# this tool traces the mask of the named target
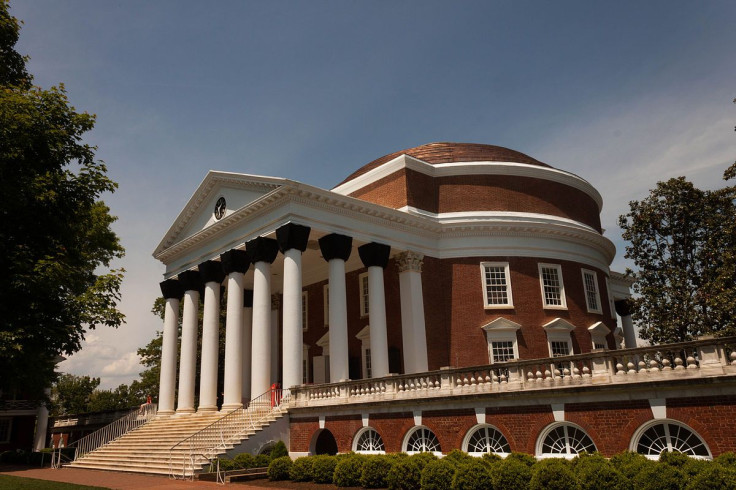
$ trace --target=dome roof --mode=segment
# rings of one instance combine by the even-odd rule
[[[436,164],[458,162],[485,161],[496,161],[522,163],[544,167],[550,166],[518,151],[498,146],[482,144],[469,143],[435,142],[395,152],[376,159],[360,168],[345,179],[341,185],[403,154],[408,155],[431,164]]]

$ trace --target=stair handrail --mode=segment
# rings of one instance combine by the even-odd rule
[[[253,429],[262,421],[277,411],[281,411],[288,403],[289,397],[289,389],[278,389],[270,390],[249,401],[243,408],[238,408],[230,411],[222,417],[190,436],[180,441],[171,447],[169,451],[170,478],[186,478],[187,461],[191,467],[193,477],[195,461],[200,460],[210,461],[231,443],[240,440],[247,431]],[[182,468],[180,474],[174,472],[173,455],[176,449],[189,448],[189,458],[182,458]]]
[[[122,417],[67,446],[76,448],[74,460],[79,459],[94,450],[108,443],[137,428],[153,419],[157,413],[157,404],[151,403],[147,403],[135,408]]]

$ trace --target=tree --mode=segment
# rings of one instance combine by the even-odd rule
[[[618,218],[624,237],[628,242],[625,257],[633,260],[637,268],[632,315],[640,327],[640,336],[654,343],[685,341],[705,334],[736,335],[736,187],[732,186],[712,191],[699,190],[683,177],[659,183],[643,201],[631,201],[629,213]],[[726,180],[733,177],[734,169],[734,164],[723,174]]]
[[[28,397],[38,397],[54,377],[54,363],[59,355],[69,355],[79,350],[86,330],[101,325],[118,327],[125,317],[116,309],[123,270],[108,270],[113,259],[121,257],[124,251],[110,226],[115,219],[100,198],[104,193],[113,192],[117,185],[107,177],[105,164],[94,157],[96,148],[83,142],[83,135],[93,128],[95,117],[85,112],[79,113],[69,103],[63,85],[46,90],[34,86],[25,66],[26,59],[14,50],[19,31],[18,21],[9,14],[7,1],[0,0],[0,296],[0,389],[7,393],[16,392]]]
[[[52,388],[50,414],[53,416],[83,413],[88,411],[88,406],[93,395],[100,382],[100,378],[92,378],[88,376],[77,376],[70,374],[61,374]]]

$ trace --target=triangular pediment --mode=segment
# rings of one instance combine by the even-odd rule
[[[481,327],[484,331],[488,332],[511,331],[515,332],[521,328],[521,325],[517,323],[503,317],[500,317]]]
[[[557,318],[543,325],[544,329],[549,332],[570,332],[574,330],[575,326],[565,320],[561,318]]]
[[[607,326],[601,322],[597,322],[589,327],[588,328],[589,332],[593,335],[600,335],[607,336],[611,331]]]
[[[286,179],[216,171],[210,171],[184,207],[154,252],[154,257],[172,245],[225,220],[236,211],[256,202],[273,192],[286,183]],[[215,210],[216,204],[222,199],[224,203],[221,215],[216,216]]]

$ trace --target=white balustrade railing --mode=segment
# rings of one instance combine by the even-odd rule
[[[193,476],[194,470],[198,467],[209,462],[233,445],[239,443],[249,432],[261,428],[276,411],[283,411],[289,404],[289,389],[277,389],[268,391],[250,401],[247,406],[230,411],[221,418],[191,436],[184,439],[170,448],[169,453],[169,464],[171,478]],[[181,471],[176,467],[178,459],[181,464]],[[177,454],[186,456],[177,458]]]
[[[137,428],[153,419],[157,412],[157,404],[148,403],[132,410],[126,415],[98,430],[67,446],[76,448],[75,459],[81,458],[92,451],[104,445],[109,443],[130,431]]]
[[[385,400],[453,396],[473,393],[535,390],[578,385],[632,383],[687,377],[703,377],[736,375],[736,337],[722,338],[703,338],[695,341],[622,350],[598,350],[584,354],[529,360],[517,360],[489,365],[463,368],[442,368],[438,371],[405,375],[391,375],[381,378],[315,385],[302,385],[291,389],[291,407],[323,406],[341,403],[361,403]]]

